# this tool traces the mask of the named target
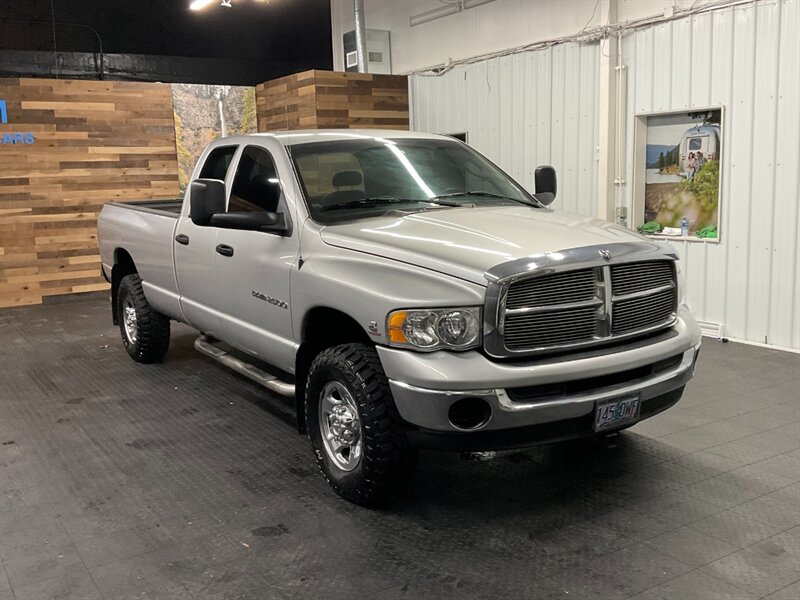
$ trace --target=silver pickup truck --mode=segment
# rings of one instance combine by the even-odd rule
[[[211,144],[201,156],[183,200],[106,204],[98,219],[103,274],[112,286],[113,320],[132,359],[144,363],[162,360],[168,348],[171,319],[200,330],[195,348],[277,393],[294,399],[299,430],[307,432],[322,473],[341,496],[362,505],[385,501],[410,470],[418,446],[460,450],[504,449],[575,438],[612,435],[675,404],[692,376],[700,345],[700,330],[685,305],[677,257],[668,246],[602,220],[557,212],[547,208],[556,195],[555,172],[549,166],[536,169],[536,192],[531,194],[468,145],[447,137],[406,132],[342,130],[284,132],[223,138]]]

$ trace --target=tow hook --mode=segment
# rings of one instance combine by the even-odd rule
[[[613,449],[617,448],[618,444],[618,440],[619,434],[617,433],[611,433],[605,436],[605,440],[606,448]]]

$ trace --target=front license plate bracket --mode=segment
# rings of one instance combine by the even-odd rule
[[[595,410],[594,429],[597,432],[611,429],[637,421],[640,413],[640,398],[637,396],[631,397],[621,398],[608,402],[598,403]]]

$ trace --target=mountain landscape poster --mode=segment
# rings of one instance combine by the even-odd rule
[[[722,145],[721,108],[701,111],[654,115],[647,118],[647,130],[645,163],[646,173],[645,177],[644,222],[650,226],[643,230],[651,232],[661,231],[665,228],[680,229],[684,218],[688,224],[688,235],[694,237],[717,238],[719,223],[720,159]]]

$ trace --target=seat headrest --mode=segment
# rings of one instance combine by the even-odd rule
[[[343,171],[335,174],[332,179],[332,184],[334,187],[351,186],[356,186],[361,184],[362,180],[362,175],[356,171]]]

